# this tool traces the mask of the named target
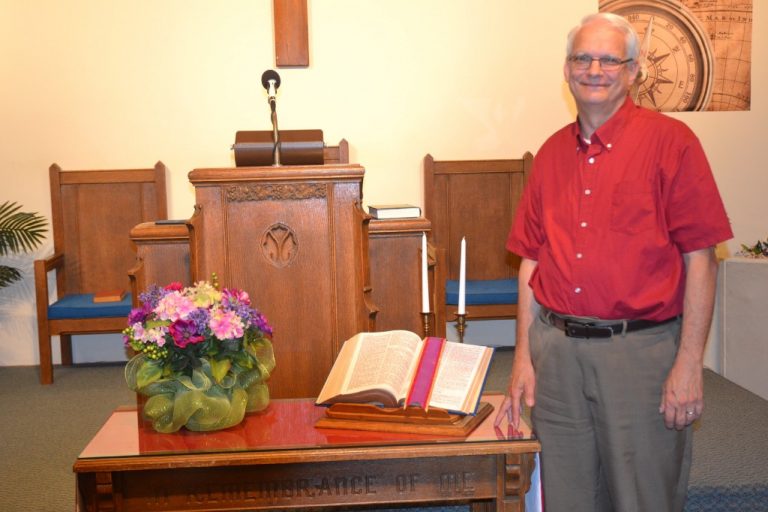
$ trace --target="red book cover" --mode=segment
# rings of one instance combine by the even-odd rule
[[[445,343],[445,339],[436,337],[426,337],[425,344],[422,350],[419,363],[409,395],[406,401],[407,405],[419,406],[423,408],[427,407],[428,402],[438,363]]]

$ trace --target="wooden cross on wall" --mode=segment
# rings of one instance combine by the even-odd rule
[[[273,0],[276,66],[280,67],[299,66],[309,66],[308,28],[307,0]]]

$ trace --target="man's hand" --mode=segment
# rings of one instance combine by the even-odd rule
[[[683,362],[678,358],[669,373],[663,387],[661,403],[659,411],[664,415],[665,424],[667,428],[681,430],[701,416],[704,407],[703,398],[703,373],[702,366],[696,362]]]
[[[523,403],[529,407],[534,407],[535,378],[535,374],[530,358],[519,353],[516,353],[508,385],[507,394],[497,414],[494,422],[494,426],[499,426],[506,417],[515,430],[519,430],[520,424],[520,416],[522,409]]]

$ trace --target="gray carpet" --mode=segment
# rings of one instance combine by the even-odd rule
[[[56,368],[53,386],[38,385],[37,369],[33,367],[0,367],[0,405],[2,412],[0,428],[0,512],[71,512],[74,508],[75,482],[72,466],[78,455],[117,406],[135,403],[135,398],[123,382],[122,365]],[[694,462],[686,512],[749,511],[768,511],[768,402],[707,370],[705,374],[706,411],[696,427],[694,438]],[[504,391],[513,351],[497,350],[486,385],[487,391]],[[468,507],[450,507],[443,510],[465,511]]]
[[[718,512],[722,511],[745,512],[768,512],[768,401],[708,370],[705,374],[705,409],[702,418],[695,424],[692,471],[685,512]]]
[[[42,387],[38,381],[37,367],[0,367],[0,403],[2,414],[0,430],[0,510],[11,512],[70,512],[74,510],[75,480],[72,467],[78,455],[117,406],[135,403],[135,396],[124,384],[121,366],[55,368],[55,384]]]

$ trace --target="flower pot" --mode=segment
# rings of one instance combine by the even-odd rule
[[[157,432],[172,433],[183,427],[191,431],[212,431],[230,428],[242,422],[246,413],[264,410],[269,405],[269,392],[266,381],[274,365],[271,343],[267,340],[259,340],[259,363],[256,368],[245,370],[233,368],[220,382],[213,377],[210,362],[201,358],[202,364],[191,371],[191,375],[182,374],[163,377],[144,385],[143,380],[147,374],[151,374],[157,363],[143,354],[136,355],[126,364],[125,375],[129,387],[147,398],[143,408],[143,415]]]

